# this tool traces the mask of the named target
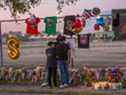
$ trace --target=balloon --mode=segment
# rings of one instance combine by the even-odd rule
[[[96,8],[93,8],[92,12],[94,15],[98,15],[102,12],[101,11],[99,8],[95,7]]]
[[[80,33],[82,30],[82,28],[75,28],[71,31],[75,33]]]
[[[109,17],[108,16],[105,20],[105,23],[109,25],[112,23],[112,19]]]
[[[109,31],[110,30],[110,26],[106,24],[106,25],[103,26],[104,31]]]
[[[83,27],[83,25],[80,19],[76,19],[74,23],[73,24],[73,30],[72,31],[76,33],[78,33],[82,31]]]
[[[104,26],[105,22],[104,18],[102,17],[96,19],[96,23],[99,25]]]
[[[94,27],[95,30],[98,31],[100,30],[100,26],[97,24],[95,24]]]

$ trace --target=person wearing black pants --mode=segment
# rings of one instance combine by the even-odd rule
[[[46,49],[47,63],[47,73],[48,71],[47,76],[48,85],[51,89],[52,88],[54,83],[55,88],[57,85],[57,66],[56,57],[55,44],[54,42],[49,42],[48,44],[48,48]],[[53,82],[52,81],[53,78]]]
[[[57,86],[57,68],[55,67],[51,68],[53,67],[49,67],[48,70],[48,83],[49,87],[51,87],[52,89],[53,83],[56,88]],[[52,80],[53,78],[53,82],[52,84]]]

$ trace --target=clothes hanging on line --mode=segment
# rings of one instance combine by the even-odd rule
[[[56,30],[57,18],[56,16],[51,16],[53,17],[48,17],[44,18],[45,28],[45,32],[44,33],[48,35],[55,35],[56,34]]]
[[[31,35],[38,35],[39,33],[38,29],[38,25],[40,22],[41,21],[40,18],[35,18],[31,20],[32,19],[28,18],[26,20],[26,34]]]

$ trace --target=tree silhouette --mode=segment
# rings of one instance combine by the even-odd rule
[[[29,12],[30,9],[33,8],[38,5],[42,3],[40,2],[43,0],[0,0],[0,8],[8,9],[8,7],[13,17],[16,17],[18,13],[19,14],[24,14],[25,12]],[[66,5],[70,6],[68,5],[73,4],[74,4],[78,1],[80,0],[54,0],[58,3],[57,7],[58,13],[61,13],[62,12],[62,8]]]
[[[13,17],[16,17],[17,14],[24,14],[25,12],[29,12],[30,9],[40,4],[41,0],[0,0],[0,8],[9,9]]]

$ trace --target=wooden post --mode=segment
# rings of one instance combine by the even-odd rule
[[[3,52],[2,41],[2,37],[1,24],[2,22],[0,20],[0,56],[1,66],[3,66]]]

